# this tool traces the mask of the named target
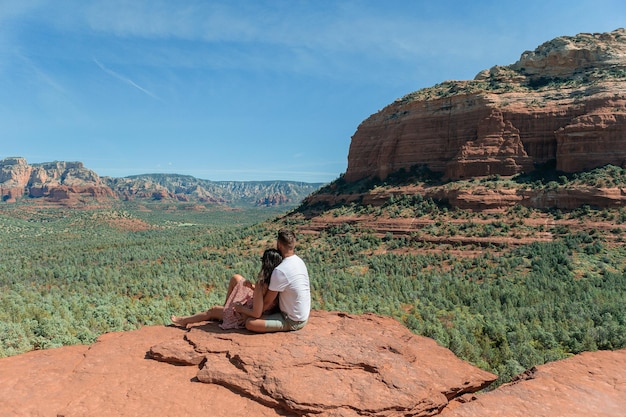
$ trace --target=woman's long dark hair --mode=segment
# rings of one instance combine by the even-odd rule
[[[262,263],[260,272],[258,276],[259,282],[263,282],[268,285],[269,285],[272,272],[282,261],[282,257],[280,253],[277,249],[269,249],[265,250],[261,259]]]

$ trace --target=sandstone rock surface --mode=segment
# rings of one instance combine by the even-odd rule
[[[0,195],[4,201],[13,202],[24,194],[24,189],[30,177],[33,168],[28,164],[24,158],[14,157],[16,158],[5,158],[0,164]]]
[[[442,415],[446,417],[481,417],[496,416],[519,417],[533,416],[538,417],[586,417],[590,416],[619,417],[626,415],[626,350],[614,351],[586,352],[568,359],[536,367],[519,376],[518,380],[500,387],[493,391],[473,397],[475,400],[456,407],[450,406]]]
[[[609,33],[576,35],[572,37],[560,37],[539,46],[535,51],[523,53],[519,61],[507,67],[497,66],[479,73],[473,81],[450,81],[406,95],[362,122],[351,139],[345,180],[350,181],[373,177],[387,178],[391,173],[418,165],[423,165],[452,179],[492,175],[512,175],[533,170],[536,165],[556,160],[556,169],[566,172],[577,172],[609,164],[623,166],[626,161],[626,72],[626,29],[619,29]]]
[[[485,393],[474,393],[496,377],[462,361],[430,339],[413,335],[394,320],[370,314],[355,316],[338,313],[314,312],[308,325],[299,332],[257,335],[242,331],[222,331],[216,323],[201,324],[188,330],[163,326],[149,326],[135,331],[104,334],[92,346],[73,346],[33,352],[0,359],[0,417],[39,416],[262,416],[318,415],[323,416],[428,416],[443,413],[446,417],[493,416],[622,416],[626,405],[626,350],[588,353],[537,367],[521,375],[517,381]]]
[[[195,382],[196,369],[169,365],[144,358],[150,346],[174,338],[181,338],[184,332],[180,329],[170,327],[157,326],[143,328],[136,331],[102,335],[93,346],[75,346],[32,352],[18,356],[0,359],[0,417],[41,416],[77,417],[146,416],[233,416],[244,415],[265,417],[278,415],[276,411],[218,385],[210,385]]]
[[[478,391],[495,380],[497,376],[481,370],[459,359],[448,350],[438,345],[431,339],[414,335],[393,319],[370,314],[355,316],[339,313],[316,311],[302,331],[264,335],[252,335],[240,332],[223,332],[215,323],[193,328],[186,334],[184,344],[180,339],[174,346],[171,341],[151,348],[150,357],[175,364],[188,363],[193,365],[202,362],[197,377],[199,381],[225,386],[244,396],[292,414],[395,416],[409,415],[424,416],[436,414],[447,405],[449,400],[465,393]]]

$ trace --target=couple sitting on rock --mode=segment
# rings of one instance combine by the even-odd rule
[[[252,284],[239,274],[234,274],[230,280],[225,305],[215,306],[206,311],[184,317],[172,316],[171,320],[176,325],[184,327],[190,324],[210,320],[221,320],[222,329],[243,328],[259,333],[299,330],[306,324],[310,311],[310,291],[308,271],[304,262],[295,253],[296,236],[291,230],[282,229],[278,232],[276,249],[266,249],[262,257],[262,265],[256,284]]]

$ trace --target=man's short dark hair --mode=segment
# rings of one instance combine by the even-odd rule
[[[295,248],[296,242],[296,238],[295,234],[292,230],[286,229],[280,229],[278,232],[277,240],[287,247],[288,248],[292,250]]]

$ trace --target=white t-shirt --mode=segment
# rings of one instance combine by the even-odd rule
[[[310,289],[308,272],[305,263],[295,254],[284,259],[273,271],[269,287],[270,290],[279,292],[279,304],[280,310],[288,316],[291,320],[298,321],[304,321],[308,319],[310,311],[311,300],[310,299]]]

